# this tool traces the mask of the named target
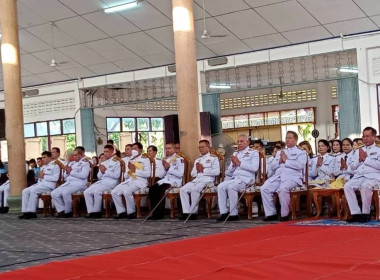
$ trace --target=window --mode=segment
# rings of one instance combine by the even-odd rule
[[[162,158],[164,155],[164,122],[163,118],[142,118],[125,117],[121,118],[107,118],[107,127],[108,139],[114,140],[114,144],[123,152],[126,144],[130,144],[136,142],[141,142],[144,147],[145,152],[149,145],[155,145],[158,149],[157,157]]]
[[[35,131],[34,124],[24,124],[24,137],[35,137]]]
[[[47,122],[42,122],[40,123],[36,123],[36,126],[37,136],[47,136],[48,134]]]
[[[50,121],[49,124],[49,129],[50,135],[57,135],[61,134],[61,123],[58,119],[58,121]]]

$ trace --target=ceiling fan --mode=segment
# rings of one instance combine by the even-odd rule
[[[51,28],[51,47],[52,45],[51,53],[51,59],[50,66],[54,68],[63,64],[66,64],[67,62],[68,61],[57,62],[54,57],[54,28],[55,24],[54,22],[50,22]]]
[[[206,27],[206,13],[205,4],[205,0],[203,0],[203,31],[201,37],[202,39],[217,38],[221,38],[229,36],[227,34],[213,35],[210,34]]]

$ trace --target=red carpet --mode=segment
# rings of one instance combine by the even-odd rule
[[[268,226],[162,244],[120,252],[59,262],[54,262],[43,265],[1,274],[0,278],[9,280],[56,279],[210,279],[338,279],[351,280],[374,279],[380,277],[380,230],[371,228],[292,226],[283,223]]]

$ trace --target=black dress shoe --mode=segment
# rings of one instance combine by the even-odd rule
[[[93,218],[94,214],[93,216],[94,213],[90,213],[86,216],[85,217],[86,219],[90,219]]]
[[[127,214],[126,218],[129,219],[136,219],[136,216],[137,218],[135,211],[134,213],[128,214]]]
[[[4,214],[9,212],[9,207],[1,207],[0,210],[0,214]]]
[[[189,220],[197,220],[198,219],[198,215],[196,214],[190,214]]]
[[[351,218],[346,220],[346,222],[351,223],[357,222],[361,222],[362,218],[362,215],[360,214],[353,214]]]
[[[282,222],[289,221],[290,219],[289,215],[287,216],[281,217],[280,220]]]
[[[361,217],[360,221],[361,223],[365,223],[370,222],[370,214],[362,214]]]
[[[270,215],[272,216],[267,216],[263,218],[263,221],[277,221],[278,219],[278,215]]]
[[[65,213],[64,212],[64,211],[57,213],[57,216],[55,217],[60,218],[64,218]]]
[[[93,212],[95,213],[91,213],[93,214],[92,218],[94,219],[98,219],[102,218],[102,213],[100,212]]]
[[[33,212],[27,212],[25,217],[23,218],[26,219],[32,219],[37,218],[37,214]]]
[[[25,219],[26,215],[26,213],[21,214],[23,215],[18,216],[19,219]]]
[[[73,213],[71,212],[67,212],[69,213],[64,213],[64,218],[72,218],[73,217]]]
[[[239,216],[237,215],[230,215],[227,220],[228,221],[238,221],[239,220]]]
[[[229,214],[230,213],[223,213],[225,214],[221,214],[216,220],[218,222],[220,222],[225,221],[225,220]]]
[[[186,220],[189,214],[190,213],[184,213],[180,216],[179,217],[178,219],[181,220]]]
[[[123,219],[127,217],[127,213],[125,212],[121,213],[120,213],[113,218],[115,219]]]

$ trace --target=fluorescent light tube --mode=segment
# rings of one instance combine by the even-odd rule
[[[342,67],[344,68],[340,68],[339,70],[340,72],[351,73],[358,73],[358,69],[352,68]]]
[[[105,13],[109,13],[116,12],[124,10],[133,8],[137,6],[139,2],[140,1],[134,1],[124,4],[115,6],[110,8],[106,8],[104,11]]]
[[[209,85],[209,88],[218,89],[231,89],[231,86],[229,85]]]

